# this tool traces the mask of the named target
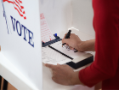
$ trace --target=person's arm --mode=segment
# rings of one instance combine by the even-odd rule
[[[81,51],[95,51],[95,39],[91,39],[91,40],[82,41],[82,42],[78,44],[78,50]]]
[[[66,43],[69,47],[70,46],[71,49],[75,48],[76,49],[79,51],[94,51],[95,49],[95,39],[94,39],[83,41],[76,35],[75,34],[71,34],[69,39],[65,39],[65,38],[62,39],[62,43]]]
[[[103,82],[103,89],[105,85],[106,86],[108,87],[108,86],[112,84],[110,83],[114,81],[109,79],[113,79],[118,71],[119,59],[119,31],[118,24],[119,26],[119,21],[117,21],[119,17],[118,11],[114,11],[116,7],[116,4],[119,5],[119,3],[114,3],[117,2],[119,2],[118,0],[114,0],[116,1],[114,2],[110,0],[111,1],[99,0],[93,0],[94,14],[94,25],[96,33],[95,33],[96,38],[95,45],[95,52],[96,50],[95,58],[94,62],[89,66],[79,72],[79,78],[81,81],[81,82],[90,87],[93,86],[101,81],[105,80],[105,82]]]

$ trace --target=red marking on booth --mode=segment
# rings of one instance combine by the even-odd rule
[[[3,0],[3,2],[7,2],[13,4],[14,5],[14,9],[18,12],[19,15],[25,19],[26,19],[25,12],[23,9],[24,9],[24,6],[20,5],[23,3],[21,0]]]

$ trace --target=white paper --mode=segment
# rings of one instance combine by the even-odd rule
[[[80,56],[81,55],[85,54],[84,53],[80,52],[74,52],[74,50],[67,49],[66,46],[63,46],[62,48],[62,41],[58,41],[60,42],[57,42],[51,45],[53,47],[58,50],[71,57],[74,59]]]
[[[65,64],[65,63],[73,61],[74,60],[72,60],[58,52],[52,49],[47,46],[48,47],[43,47],[42,50],[42,59],[44,63],[54,64],[55,65],[59,63],[60,64]],[[64,47],[62,47],[62,41],[59,41],[55,43],[51,45],[49,45],[56,49],[69,56],[73,58],[74,59],[75,59],[81,55],[85,54],[84,53],[76,52],[73,51],[75,50],[69,50]]]
[[[56,65],[57,64],[64,64],[71,61],[72,60],[64,56],[56,51],[52,49],[47,46],[48,47],[43,47],[42,50],[42,59],[43,63],[47,63]]]

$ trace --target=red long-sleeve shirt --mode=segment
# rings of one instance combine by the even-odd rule
[[[119,0],[93,0],[93,4],[94,16],[93,25],[94,25],[96,41],[95,42],[95,52],[96,50],[95,58],[94,62],[91,65],[84,69],[79,72],[79,78],[81,81],[81,82],[90,87],[96,84],[101,81],[102,81],[102,90],[119,90]]]

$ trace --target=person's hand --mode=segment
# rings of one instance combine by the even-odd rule
[[[52,79],[53,81],[59,84],[66,85],[72,85],[81,84],[81,83],[78,77],[78,72],[74,72],[72,68],[67,65],[58,65],[60,64],[57,65],[45,64],[45,66],[51,69],[52,69],[52,75],[53,73]]]
[[[94,51],[95,50],[95,39],[87,40],[86,41],[82,41],[77,35],[73,34],[70,35],[70,38],[67,39],[65,39],[65,35],[64,38],[62,39],[62,43],[66,43],[66,45],[68,45],[70,47],[70,49],[72,49],[72,50],[75,49],[79,51]],[[66,34],[65,34],[66,35]]]
[[[75,34],[72,34],[70,35],[70,38],[67,39],[65,39],[65,35],[64,38],[62,39],[62,43],[66,43],[70,47],[70,49],[76,49],[76,50],[79,50],[79,46],[77,46],[82,43],[81,39],[76,35]],[[66,35],[66,34],[65,34]]]

